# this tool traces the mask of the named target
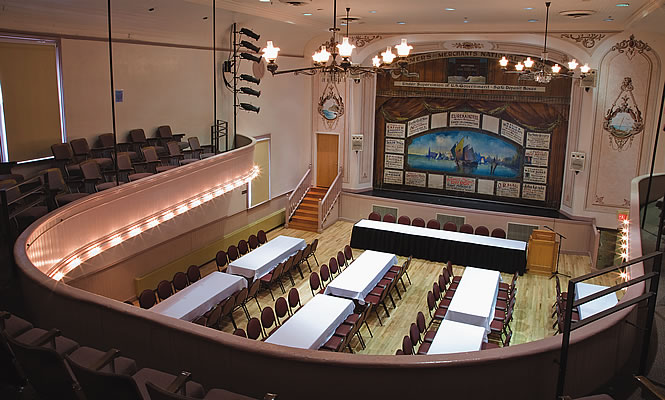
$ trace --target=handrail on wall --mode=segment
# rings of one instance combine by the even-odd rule
[[[341,192],[342,182],[341,178],[342,176],[342,167],[339,167],[337,175],[323,198],[319,200],[318,209],[319,213],[318,216],[318,231],[322,232],[324,223],[331,211],[338,197]]]
[[[310,164],[307,171],[305,173],[298,184],[291,193],[288,198],[287,203],[285,223],[285,227],[288,228],[289,221],[304,198],[308,191],[312,187],[311,164]]]
[[[654,252],[617,266],[610,267],[578,277],[570,279],[568,285],[564,321],[564,325],[560,357],[559,372],[557,384],[557,399],[563,395],[567,366],[569,345],[571,332],[626,308],[646,300],[648,301],[648,307],[646,323],[642,345],[642,350],[638,375],[644,375],[646,371],[646,365],[655,310],[663,252]],[[628,267],[638,263],[643,263],[653,258],[653,271],[582,298],[575,300],[575,292],[577,283]],[[637,297],[621,302],[614,306],[596,314],[575,322],[571,321],[573,308],[589,302],[627,287],[647,281],[650,281],[649,291]]]

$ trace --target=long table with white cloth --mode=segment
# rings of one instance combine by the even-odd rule
[[[367,250],[360,255],[355,261],[329,284],[325,289],[325,294],[363,301],[363,300],[393,265],[397,264],[397,257],[393,254]]]
[[[495,271],[471,267],[466,267],[447,311],[444,319],[485,328],[485,341],[490,331],[490,325],[494,317],[499,285],[501,279],[499,271]]]
[[[354,311],[354,304],[351,300],[322,294],[318,294],[301,308],[276,331],[266,339],[266,342],[291,347],[307,349],[317,349],[330,339],[339,325]]]
[[[231,262],[226,270],[229,274],[240,275],[253,280],[259,279],[267,274],[279,264],[298,251],[306,248],[306,243],[304,239],[285,236],[278,236],[270,241],[245,255]]]
[[[517,271],[521,274],[525,272],[526,266],[527,242],[470,234],[377,221],[363,219],[354,225],[351,240],[351,247],[355,248],[389,252],[404,256],[411,256],[432,261],[443,262],[450,261],[457,265],[468,265],[510,273]]]
[[[241,277],[221,272],[215,271],[150,308],[150,311],[175,318],[190,321],[203,314],[234,293],[247,287],[247,281]]]
[[[580,319],[586,318],[610,308],[616,305],[618,301],[616,293],[611,293],[581,305],[578,308]],[[581,282],[576,283],[575,300],[594,294],[608,288],[607,286],[598,285]]]
[[[440,325],[428,351],[427,354],[443,354],[474,351],[481,350],[483,341],[485,336],[485,331],[483,327],[476,326],[449,320],[443,320]]]

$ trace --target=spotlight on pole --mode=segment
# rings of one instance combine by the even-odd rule
[[[256,62],[257,63],[259,63],[261,61],[261,57],[253,55],[249,53],[242,52],[241,54],[240,52],[240,58]]]
[[[261,92],[256,90],[249,87],[241,87],[240,90],[243,93],[249,95],[256,96],[257,98],[260,97],[261,93]]]
[[[258,114],[260,110],[260,108],[248,103],[241,103],[240,102],[239,107],[246,111],[256,112]]]
[[[260,47],[257,46],[245,40],[243,40],[240,42],[240,46],[257,53],[260,51]]]
[[[243,34],[255,40],[259,40],[260,36],[260,35],[255,33],[249,29],[247,28],[241,28],[239,32],[241,34]]]
[[[260,84],[260,79],[255,77],[251,75],[245,74],[241,74],[239,77],[241,80],[256,84]]]

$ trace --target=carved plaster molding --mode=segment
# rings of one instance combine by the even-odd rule
[[[350,40],[357,48],[361,48],[374,41],[382,38],[382,36],[380,35],[351,35]]]
[[[573,41],[587,49],[591,49],[599,42],[606,37],[606,34],[600,33],[562,33],[560,38],[567,39]]]
[[[641,54],[652,50],[650,46],[645,42],[635,39],[635,36],[631,34],[629,38],[618,43],[613,46],[609,51],[617,51],[620,53],[626,53],[626,55],[631,61],[635,54]]]

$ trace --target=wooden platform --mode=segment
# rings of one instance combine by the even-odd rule
[[[409,270],[412,284],[406,282],[407,290],[400,301],[395,295],[396,309],[389,307],[391,318],[385,318],[381,309],[384,326],[380,326],[374,314],[369,318],[369,326],[375,336],[371,339],[363,326],[361,332],[368,346],[364,351],[356,339],[352,341],[354,352],[365,354],[394,354],[395,350],[401,347],[402,337],[407,334],[411,323],[415,321],[417,312],[421,311],[429,318],[426,302],[426,295],[441,272],[443,264],[418,259],[414,259]],[[514,319],[511,325],[513,333],[512,345],[538,340],[556,333],[552,328],[551,309],[555,292],[554,280],[546,276],[527,273],[518,279],[518,288]],[[316,255],[320,263],[325,263],[349,242],[353,223],[339,221],[320,234],[294,229],[279,228],[267,234],[269,239],[282,235],[304,238],[308,243],[319,237],[319,245]],[[590,257],[583,256],[561,254],[560,272],[577,276],[590,272]],[[312,298],[308,280],[309,275],[306,264],[304,268],[305,275],[304,280],[297,276],[296,282],[303,304]],[[261,306],[275,306],[268,291],[262,291],[259,297]],[[607,276],[600,280],[591,280],[590,283],[609,285],[619,280],[618,272],[615,276]],[[234,316],[237,324],[244,329],[248,323],[242,311],[235,311]],[[260,312],[255,302],[249,302],[249,309],[251,316],[260,317]],[[222,325],[222,331],[229,333],[233,332],[233,326],[227,318]],[[204,267],[204,274],[215,270],[215,266],[211,264]],[[454,266],[455,274],[463,274],[464,267]],[[503,281],[508,282],[513,278],[507,274],[502,274]],[[276,297],[281,295],[281,290],[276,287],[273,291]],[[561,284],[565,288],[567,284],[567,278],[562,277]],[[356,257],[361,254],[363,250],[353,249]],[[288,292],[292,284],[285,281],[284,285]],[[404,261],[404,257],[398,257],[400,263]],[[317,266],[312,261],[313,269]]]

